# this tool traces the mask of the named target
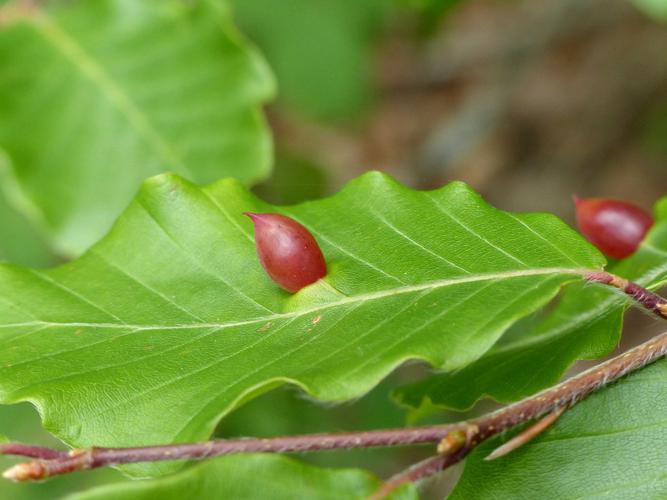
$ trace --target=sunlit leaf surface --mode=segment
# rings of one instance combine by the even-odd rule
[[[433,192],[411,191],[380,174],[372,173],[359,178],[334,197],[291,207],[272,207],[255,198],[235,180],[225,180],[201,189],[172,174],[151,178],[108,236],[76,261],[45,271],[5,265],[0,267],[0,396],[4,402],[33,401],[40,409],[47,428],[72,445],[129,445],[199,440],[208,437],[220,417],[245,400],[285,382],[296,384],[319,399],[337,401],[359,397],[406,360],[421,359],[438,367],[461,368],[481,357],[511,324],[546,304],[565,283],[579,280],[581,268],[601,268],[603,257],[557,218],[542,214],[512,214],[494,209],[463,184],[453,183]],[[290,296],[267,278],[256,257],[250,220],[241,213],[247,211],[278,211],[296,218],[310,229],[321,244],[330,269],[327,278]]]

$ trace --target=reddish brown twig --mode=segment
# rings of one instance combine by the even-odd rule
[[[383,483],[378,490],[367,498],[367,500],[378,500],[383,498],[400,486],[409,482],[415,482],[421,479],[435,474],[446,468],[450,462],[454,463],[458,461],[450,455],[439,454],[417,463],[393,476]]]
[[[547,428],[553,424],[560,416],[565,411],[566,407],[561,407],[544,417],[536,423],[524,430],[502,445],[497,448],[484,459],[488,461],[496,459],[506,455],[512,451],[522,446],[539,435]]]
[[[628,280],[604,271],[598,272],[590,272],[584,275],[588,281],[602,283],[619,289],[640,305],[663,319],[667,319],[667,300],[635,283]]]
[[[0,443],[0,455],[11,455],[35,458],[48,460],[62,457],[67,455],[67,452],[60,451],[49,448],[40,447],[22,444],[23,443]]]
[[[234,453],[253,452],[288,453],[338,449],[438,443],[439,456],[424,462],[394,477],[386,483],[381,491],[390,491],[402,483],[423,477],[461,460],[480,443],[488,438],[522,423],[528,422],[551,412],[562,411],[609,383],[658,359],[667,353],[667,332],[627,352],[540,393],[485,416],[465,422],[417,428],[280,437],[219,440],[200,443],[126,448],[94,448],[64,452],[12,443],[0,445],[0,453],[28,456],[38,460],[13,466],[2,475],[6,478],[19,481],[36,480],[80,470],[114,465],[167,460],[193,460]],[[605,272],[591,272],[584,275],[585,279],[619,288],[640,304],[661,317],[667,317],[667,301],[634,283]]]
[[[552,387],[523,400],[476,419],[448,425],[440,442],[447,441],[449,435],[458,434],[452,441],[457,443],[462,432],[468,437],[467,443],[450,454],[445,453],[441,462],[435,456],[429,464],[433,465],[441,463],[443,468],[451,466],[464,458],[479,444],[485,440],[522,423],[528,422],[551,412],[564,411],[589,395],[623,376],[640,369],[667,355],[667,332],[666,332],[624,353]],[[379,491],[386,495],[404,483],[413,480],[414,472],[408,471],[398,474],[385,483]],[[431,467],[424,466],[420,479],[438,471]]]
[[[422,427],[361,432],[313,434],[309,435],[266,438],[245,438],[209,441],[200,443],[124,448],[104,448],[98,447],[82,450],[73,450],[68,453],[50,450],[58,455],[46,460],[39,460],[14,466],[3,473],[4,478],[20,481],[40,479],[84,469],[91,469],[111,465],[170,460],[191,460],[236,453],[255,452],[267,452],[282,453],[318,451],[336,449],[356,448],[435,443],[441,439],[444,433],[443,426]],[[32,454],[26,454],[25,456],[41,458]]]
[[[449,442],[455,444],[448,448],[441,445],[443,461],[433,460],[430,464],[440,463],[446,467],[461,460],[481,442],[516,425],[536,419],[559,408],[568,408],[591,393],[607,385],[613,381],[662,357],[667,353],[667,332],[643,344],[549,389],[521,401],[479,418],[459,423],[425,427],[376,431],[279,437],[262,439],[258,438],[218,440],[192,444],[181,444],[128,448],[93,448],[85,450],[74,450],[65,456],[61,454],[53,459],[39,460],[16,465],[4,473],[5,478],[16,480],[40,479],[77,470],[89,469],[113,465],[165,460],[192,460],[233,453],[252,452],[270,452],[281,453],[384,446],[391,446]],[[396,487],[400,478],[407,480],[434,468],[424,465],[414,471],[396,476],[391,484]],[[459,439],[462,435],[466,437],[464,443]]]

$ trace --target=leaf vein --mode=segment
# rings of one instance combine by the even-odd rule
[[[444,214],[472,235],[484,242],[484,243],[500,253],[508,257],[512,260],[528,268],[528,264],[517,258],[496,245],[478,233],[462,222],[447,210],[429,193],[427,193],[427,198]]]
[[[41,320],[28,322],[0,324],[0,328],[9,328],[45,324],[55,327],[65,326],[80,327],[118,328],[123,329],[131,328],[137,331],[160,330],[183,330],[216,327],[231,327],[301,316],[307,314],[341,306],[351,303],[379,300],[390,297],[427,290],[443,288],[460,284],[493,280],[499,280],[551,274],[560,274],[580,276],[592,270],[586,269],[556,268],[543,268],[517,271],[509,271],[460,276],[460,277],[437,280],[415,285],[408,285],[361,294],[343,297],[336,301],[325,303],[294,311],[258,317],[247,320],[222,323],[182,324],[170,325],[142,324],[135,325],[129,324],[120,325],[115,323],[63,322],[50,322]]]
[[[374,211],[370,211],[374,215],[391,230],[407,241],[412,245],[444,262],[450,266],[455,268],[468,274],[472,272],[454,263],[417,242],[388,221],[385,217]]]
[[[185,250],[175,237],[173,237],[152,212],[148,206],[139,197],[139,202],[147,215],[154,221],[157,226],[180,253],[191,262],[200,270],[213,277],[222,283],[228,288],[255,306],[271,313],[274,312],[249,296],[245,293],[228,282],[218,274],[214,274],[204,268],[201,264],[191,257],[190,253]]]
[[[312,228],[309,228],[310,232],[313,233],[316,237],[349,256],[364,265],[389,278],[402,284],[407,284],[403,280],[393,275],[388,273],[370,262],[362,258],[329,239],[321,233]],[[287,214],[298,222],[305,226],[306,225],[294,215],[289,213],[285,210],[282,211]]]

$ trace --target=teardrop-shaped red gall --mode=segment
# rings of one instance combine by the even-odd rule
[[[654,222],[650,214],[634,204],[614,199],[597,198],[581,199],[574,196],[576,210],[577,222],[581,232],[590,242],[606,255],[613,258],[620,259],[627,257],[636,251],[643,238]]]
[[[248,213],[244,213],[253,220],[257,253],[261,263],[265,270],[274,282],[284,289],[293,293],[325,276],[327,272],[325,260],[317,242],[309,231],[301,224],[286,216],[274,213]]]

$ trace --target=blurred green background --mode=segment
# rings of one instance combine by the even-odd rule
[[[494,204],[507,210],[549,211],[572,223],[571,194],[617,196],[650,208],[667,186],[667,10],[667,0],[561,0],[500,1],[482,0],[232,0],[233,15],[238,28],[264,55],[277,80],[277,98],[265,108],[274,141],[273,174],[254,188],[259,195],[274,203],[289,204],[330,194],[348,180],[369,169],[382,169],[413,187],[431,188],[453,179],[465,180]],[[388,399],[391,386],[422,373],[418,367],[409,367],[398,372],[358,402],[325,408],[292,389],[275,390],[241,408],[219,425],[218,436],[262,435],[403,426],[408,416]],[[0,257],[7,261],[38,266],[52,265],[72,257],[57,250],[24,201],[11,198],[14,187],[0,175],[4,196],[0,196]],[[50,499],[97,484],[124,479],[114,470],[79,473],[40,484],[16,485],[0,481],[0,499]],[[321,453],[302,458],[315,463],[366,467],[385,476],[425,455],[418,449]],[[33,443],[56,444],[40,427],[37,413],[27,404],[0,408],[0,432],[16,440]],[[6,123],[5,109],[0,106],[0,121],[30,137],[31,123]],[[436,411],[421,421],[442,421],[456,417]],[[0,91],[7,88],[9,75],[0,73]],[[0,34],[9,20],[0,7]],[[97,19],[83,19],[93,31]],[[127,8],[127,22],[132,24],[133,8]],[[6,168],[4,155],[0,157],[0,173]],[[2,457],[0,467],[16,461]]]

